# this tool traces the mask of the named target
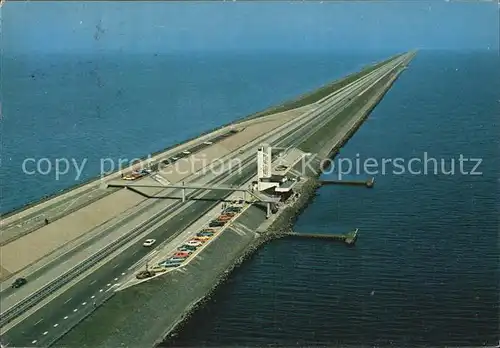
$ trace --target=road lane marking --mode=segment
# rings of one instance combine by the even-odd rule
[[[115,264],[117,265],[113,266],[113,269],[117,268],[120,264]]]
[[[91,285],[95,283],[96,281],[97,280],[93,280],[89,285]]]
[[[64,320],[67,320],[68,318],[68,316],[66,316],[65,315]]]
[[[48,331],[46,331],[42,334],[45,335],[49,334],[48,333]]]
[[[35,325],[36,325],[43,321],[43,318],[41,319],[34,324]]]
[[[68,303],[72,298],[70,298],[64,302],[64,304]]]
[[[58,323],[57,323],[53,325],[54,328],[58,326]]]

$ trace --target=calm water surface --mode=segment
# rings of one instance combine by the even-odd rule
[[[342,159],[374,158],[378,161],[400,158],[407,164],[411,158],[437,158],[439,168],[443,159],[446,171],[450,171],[452,160],[456,161],[455,175],[434,174],[433,160],[428,161],[428,173],[395,175],[387,164],[386,173],[377,174],[375,189],[348,187],[324,187],[296,224],[295,231],[329,233],[344,232],[354,228],[360,228],[360,237],[355,248],[317,240],[281,240],[270,243],[241,267],[204,308],[197,312],[175,339],[165,342],[165,346],[198,346],[273,345],[296,346],[326,345],[415,347],[474,346],[493,345],[498,342],[499,279],[498,254],[499,198],[499,100],[500,81],[498,56],[473,54],[454,55],[421,53],[361,129],[341,152]],[[462,175],[458,170],[460,154],[467,158],[481,158],[480,175]],[[471,172],[474,164],[465,161],[463,171]],[[413,172],[425,169],[413,161]],[[367,177],[361,168],[359,177]]]
[[[406,165],[411,158],[444,160],[447,172],[461,154],[466,158],[482,158],[478,176],[462,175],[456,166],[454,175],[434,174],[433,163],[429,162],[427,175],[394,174],[390,165],[376,176],[376,188],[324,187],[294,226],[297,231],[332,233],[358,228],[362,231],[356,248],[313,240],[280,240],[263,247],[230,278],[174,339],[164,345],[190,346],[279,345],[419,346],[480,346],[498,342],[498,283],[499,167],[500,63],[498,55],[473,53],[458,54],[421,52],[357,134],[340,153],[344,159],[402,159]],[[55,57],[4,59],[2,113],[2,168],[0,175],[2,213],[99,174],[101,158],[135,158],[158,150],[321,85],[388,55],[265,55],[197,56]],[[80,164],[87,159],[83,173],[78,179],[74,168],[57,180],[53,170],[47,175],[24,175],[21,167],[25,158],[73,159]],[[468,172],[474,166],[468,161],[463,167]],[[413,170],[424,170],[415,163]]]

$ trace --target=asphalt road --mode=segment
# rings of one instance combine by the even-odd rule
[[[93,186],[73,196],[70,196],[46,207],[37,210],[22,219],[22,227],[18,227],[20,221],[15,221],[3,226],[2,236],[0,236],[0,246],[6,245],[12,241],[25,235],[41,227],[44,223],[43,219],[46,215],[52,222],[58,219],[82,208],[98,200],[119,190],[115,189],[102,190],[97,186]],[[207,140],[215,144],[235,133],[228,131]],[[209,145],[202,142],[184,150],[194,153],[205,148]],[[180,151],[174,154],[167,160],[171,165],[177,161],[172,158],[180,159],[188,156]],[[152,169],[155,170],[158,168],[160,162],[152,164]],[[88,185],[96,180],[81,184]]]
[[[100,268],[44,307],[37,311],[15,327],[7,332],[3,337],[3,342],[15,347],[40,346],[47,346],[55,340],[94,310],[94,302],[98,305],[109,296],[114,284],[120,283],[120,279],[131,272],[129,268],[153,250],[136,244],[131,246],[111,261]],[[161,227],[149,234],[146,238],[155,238],[159,244],[176,235],[178,231],[182,231],[217,204],[217,200],[222,199],[228,193],[218,191],[206,193],[205,199],[213,199],[209,201],[198,201],[177,215],[175,219],[170,219]],[[253,175],[255,169],[251,166],[246,172],[229,181],[229,185],[239,184],[247,180]]]
[[[149,253],[152,249],[144,248],[140,245],[132,245],[119,255],[61,295],[20,323],[2,336],[2,342],[11,346],[46,346],[52,343],[86,316],[94,310],[94,303],[99,304],[112,294],[113,284],[118,283],[123,276],[129,274],[129,268]],[[159,244],[175,235],[177,231],[181,231],[192,223],[215,205],[215,201],[198,201],[177,215],[175,219],[170,219],[160,228],[150,233],[147,237],[157,239]],[[229,193],[223,192],[211,192],[204,196],[205,198],[220,199]],[[310,132],[311,128],[303,127],[294,135],[295,139]],[[240,176],[227,183],[232,185],[247,181]],[[254,174],[255,168],[251,166],[248,177]],[[356,88],[351,94],[360,91]],[[325,116],[323,120],[328,120],[329,116]]]

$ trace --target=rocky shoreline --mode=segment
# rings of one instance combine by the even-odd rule
[[[230,275],[246,261],[252,257],[262,246],[278,238],[284,237],[286,232],[289,232],[298,217],[307,207],[312,201],[317,190],[320,186],[316,178],[308,178],[303,184],[298,191],[300,194],[299,198],[291,205],[286,206],[280,213],[267,229],[265,233],[258,234],[258,238],[244,250],[240,257],[237,258],[232,265],[217,278],[213,286],[204,297],[195,302],[191,307],[186,309],[184,316],[179,320],[174,325],[162,338],[155,342],[155,346],[166,340],[174,338],[184,325],[197,310],[210,300],[217,288],[226,282]]]

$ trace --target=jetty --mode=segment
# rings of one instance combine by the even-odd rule
[[[359,229],[356,229],[352,231],[345,234],[338,234],[316,233],[308,233],[288,232],[284,233],[284,236],[296,237],[305,238],[315,238],[332,240],[339,241],[343,242],[348,245],[354,245],[358,237],[358,233]]]
[[[368,188],[373,188],[375,182],[375,178],[373,177],[367,180],[318,180],[319,184],[322,185],[340,185],[359,186],[365,186]]]

